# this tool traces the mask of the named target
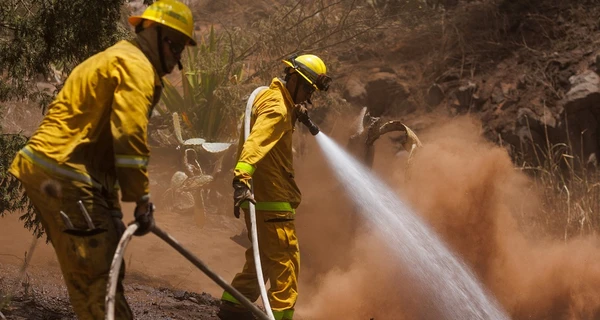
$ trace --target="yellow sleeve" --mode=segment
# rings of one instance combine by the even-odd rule
[[[273,99],[256,106],[256,119],[248,137],[244,144],[234,171],[235,178],[240,180],[246,182],[250,179],[256,168],[257,163],[269,152],[282,137],[289,126],[286,124],[287,114],[287,110],[283,102]]]
[[[106,199],[109,210],[121,210],[120,201],[119,203],[118,194],[118,189],[113,189],[106,194]]]
[[[149,159],[149,148],[147,142],[147,128],[154,95],[154,75],[148,77],[147,67],[139,63],[131,63],[121,60],[114,64],[112,76],[116,84],[112,106],[111,119],[110,118],[118,182],[121,190],[122,201],[127,202],[139,201],[145,196],[149,194],[148,163]]]

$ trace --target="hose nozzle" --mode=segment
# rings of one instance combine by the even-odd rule
[[[309,130],[310,132],[313,136],[317,135],[320,131],[320,130],[316,124],[315,125],[309,117],[307,117],[301,121]]]
[[[320,131],[320,130],[316,124],[313,123],[308,114],[308,110],[305,103],[302,104],[300,104],[296,105],[297,108],[295,110],[298,121],[302,123],[308,128],[310,132],[313,136],[317,135]]]

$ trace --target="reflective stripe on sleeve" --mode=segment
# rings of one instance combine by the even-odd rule
[[[243,162],[238,162],[236,165],[235,170],[238,170],[247,173],[251,176],[255,172],[256,168],[253,166],[247,163]]]
[[[115,155],[115,163],[117,167],[136,168],[145,168],[148,166],[149,158],[144,156],[121,155]]]
[[[293,208],[289,202],[257,202],[255,206],[255,210],[266,211],[292,212],[295,213],[295,209]],[[240,207],[244,209],[248,209],[249,207],[248,201],[247,201],[243,203],[242,203]]]

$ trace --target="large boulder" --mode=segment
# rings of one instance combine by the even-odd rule
[[[598,122],[600,119],[600,76],[592,70],[587,70],[581,74],[570,77],[569,80],[571,87],[562,103],[562,117],[565,121],[564,125],[564,129],[568,134],[568,142],[572,149],[570,152],[584,164],[590,164],[594,165],[600,150],[600,146],[598,140]]]
[[[444,90],[443,89],[439,84],[435,83],[428,88],[425,98],[425,102],[430,106],[433,107],[438,105],[444,100],[445,96]]]
[[[401,115],[404,113],[402,109],[403,103],[410,95],[410,93],[407,84],[403,83],[392,70],[383,70],[375,69],[371,76],[367,79],[367,83],[365,87],[367,96],[366,95],[368,112],[374,117],[379,117],[388,114]]]
[[[600,77],[595,71],[588,70],[580,74],[570,77],[569,80],[571,87],[567,93],[564,102],[564,108],[565,114],[574,114],[581,110],[597,108],[600,101]]]
[[[346,81],[344,89],[343,94],[344,99],[350,103],[360,106],[365,106],[367,102],[367,92],[364,84],[359,80],[354,77],[351,77]]]

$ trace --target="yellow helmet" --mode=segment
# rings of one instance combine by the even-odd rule
[[[174,0],[160,0],[155,2],[147,8],[141,16],[131,16],[128,20],[131,25],[135,27],[144,20],[149,20],[163,25],[169,27],[182,33],[188,37],[190,41],[190,45],[195,46],[196,44],[193,36],[194,24],[192,13],[188,6],[181,2]]]
[[[298,56],[294,55],[283,61],[288,66],[298,73],[316,89],[322,91],[327,91],[332,79],[326,75],[327,67],[321,59],[315,55],[307,54]]]

